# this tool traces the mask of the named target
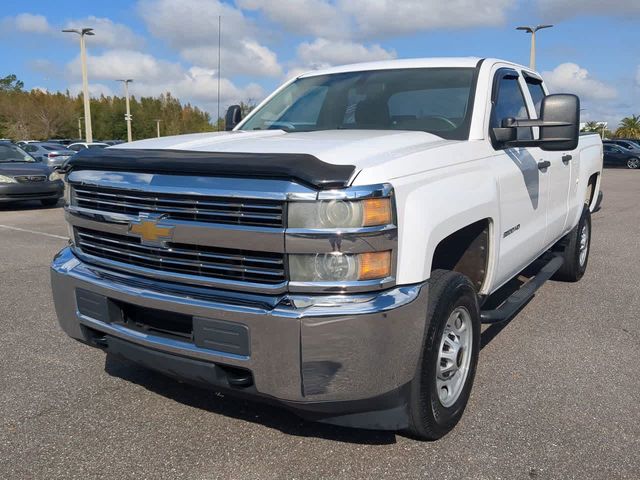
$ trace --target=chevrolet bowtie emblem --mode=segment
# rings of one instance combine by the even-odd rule
[[[129,232],[140,237],[142,243],[157,245],[161,245],[166,241],[172,240],[174,226],[161,226],[157,224],[162,221],[162,218],[142,217],[139,220],[131,222],[129,225]]]

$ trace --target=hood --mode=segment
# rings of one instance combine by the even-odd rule
[[[286,132],[281,130],[243,131],[192,134],[143,140],[114,146],[109,148],[142,149],[166,149],[207,152],[272,153],[309,154],[324,162],[336,165],[354,165],[357,170],[380,165],[391,160],[421,151],[453,143],[430,133],[417,131],[361,130],[328,130],[309,132]]]
[[[51,169],[47,166],[40,163],[4,162],[0,162],[0,175],[10,176],[31,175],[49,175]]]

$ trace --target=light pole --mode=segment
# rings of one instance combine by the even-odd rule
[[[157,133],[157,137],[160,138],[160,125],[161,119],[156,119]]]
[[[530,68],[535,71],[536,67],[536,32],[539,30],[553,27],[553,25],[548,25],[526,26],[522,26],[516,27],[517,30],[521,30],[531,34],[530,64]]]
[[[122,79],[117,81],[123,82],[125,91],[126,105],[126,111],[125,118],[127,125],[127,136],[128,142],[132,142],[132,137],[131,122],[132,118],[130,112],[130,104],[129,97],[128,84],[134,80],[130,79]]]
[[[78,117],[78,137],[79,139],[82,138],[82,117]]]
[[[89,96],[88,89],[88,83],[86,59],[85,35],[91,36],[95,35],[92,28],[83,28],[81,29],[65,29],[61,32],[70,33],[77,33],[80,37],[81,62],[82,70],[83,95],[84,105],[85,131],[86,137],[86,143],[93,143]]]

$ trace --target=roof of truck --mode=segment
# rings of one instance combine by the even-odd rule
[[[473,68],[477,66],[480,61],[485,60],[493,63],[497,62],[510,64],[528,70],[526,67],[507,61],[496,59],[484,59],[480,57],[432,57],[426,58],[399,59],[360,63],[344,65],[309,71],[302,74],[298,77],[307,77],[319,75],[359,71],[410,68],[427,68],[448,67]]]

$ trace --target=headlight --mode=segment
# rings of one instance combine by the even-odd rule
[[[351,201],[347,200],[332,200],[313,202],[293,202],[289,204],[288,213],[288,228],[355,228],[382,225],[392,223],[391,198],[373,198],[371,199]]]
[[[339,282],[381,279],[391,275],[391,251],[383,251],[358,254],[343,254],[338,252],[318,254],[301,254],[289,255],[289,273],[291,282]]]
[[[17,182],[14,178],[8,177],[9,176],[0,175],[0,183],[17,183]]]
[[[53,171],[49,176],[49,181],[54,181],[61,180],[63,179],[63,175],[59,174],[57,171]]]

